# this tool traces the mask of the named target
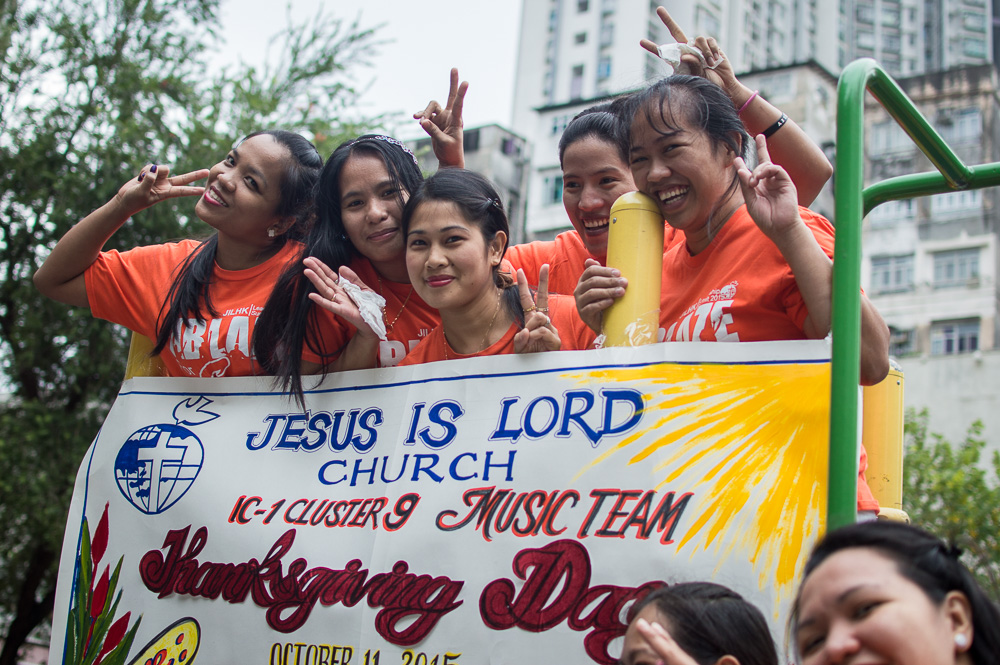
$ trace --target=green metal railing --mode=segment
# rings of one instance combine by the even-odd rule
[[[899,86],[870,58],[850,63],[841,74],[838,86],[837,149],[835,169],[835,218],[837,233],[834,258],[832,328],[833,335],[828,503],[828,528],[835,528],[856,521],[858,419],[858,394],[860,351],[860,282],[862,217],[877,205],[889,201],[952,191],[1000,185],[1000,162],[971,167],[965,165],[921,114]],[[863,114],[866,88],[900,125],[933,164],[938,171],[894,177],[864,188]]]

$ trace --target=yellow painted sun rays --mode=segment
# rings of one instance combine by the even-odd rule
[[[646,464],[656,488],[694,494],[675,536],[678,551],[687,551],[692,558],[700,552],[710,552],[720,565],[738,552],[747,553],[761,588],[772,587],[780,596],[789,593],[810,542],[819,535],[825,513],[830,371],[828,363],[798,364],[688,365],[664,364],[636,369],[594,372],[578,377],[586,382],[623,383],[646,387],[646,404],[641,429],[610,448],[580,472],[580,476],[612,457],[628,456],[627,465]]]

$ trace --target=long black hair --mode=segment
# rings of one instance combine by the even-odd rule
[[[630,624],[644,607],[652,605],[668,620],[666,628],[675,642],[700,665],[713,665],[724,656],[731,655],[742,665],[778,665],[777,651],[765,618],[759,609],[733,590],[719,584],[704,582],[688,582],[657,588],[632,605],[627,615]]]
[[[642,113],[649,126],[662,134],[667,134],[683,129],[676,124],[683,119],[693,128],[705,133],[714,149],[725,148],[749,162],[752,141],[731,100],[720,86],[701,77],[686,75],[672,75],[659,80],[643,90],[633,94],[623,103],[622,114],[625,128],[619,135],[620,149],[627,157],[630,153],[632,140],[631,129],[638,114]],[[740,184],[734,168],[730,185],[709,215],[709,224],[720,206],[738,190]]]
[[[211,279],[214,268],[218,244],[218,233],[214,233],[197,247],[180,265],[161,310],[157,323],[157,336],[151,355],[160,355],[185,319],[192,317],[200,323],[206,322],[201,306],[213,317],[218,315],[211,301]],[[289,230],[274,239],[275,246],[281,247],[287,240],[301,237],[312,216],[313,206],[313,192],[323,161],[314,145],[299,134],[284,130],[273,129],[252,133],[241,139],[240,143],[256,136],[267,135],[286,148],[289,154],[280,185],[280,197],[275,214],[278,218],[295,220]]]
[[[520,327],[524,326],[524,312],[520,302],[518,287],[511,277],[501,270],[502,259],[509,245],[510,233],[508,219],[502,202],[493,184],[482,175],[465,169],[450,168],[439,171],[427,179],[422,186],[409,200],[404,210],[402,224],[404,237],[408,232],[414,213],[421,204],[432,201],[451,202],[458,208],[467,221],[476,223],[488,245],[502,231],[506,237],[500,256],[501,260],[492,270],[494,284],[502,290],[502,297],[505,309]]]
[[[289,265],[280,277],[255,326],[253,341],[254,355],[267,373],[275,375],[277,386],[295,395],[301,405],[304,400],[302,385],[301,360],[303,350],[307,348],[325,359],[333,359],[343,348],[330,348],[320,331],[313,304],[309,297],[316,289],[304,276],[304,264],[299,260]],[[398,194],[401,207],[405,204],[406,198],[420,187],[423,176],[411,152],[398,140],[388,136],[369,134],[341,144],[328,159],[319,176],[315,193],[315,221],[304,241],[303,257],[315,256],[335,271],[360,254],[348,238],[341,214],[340,174],[348,160],[357,155],[369,155],[381,159]]]
[[[930,533],[913,526],[896,522],[875,521],[849,525],[830,532],[815,546],[806,564],[798,595],[794,602],[790,625],[793,631],[798,622],[802,587],[808,578],[827,558],[840,551],[853,548],[868,548],[876,551],[895,563],[900,574],[918,586],[935,606],[940,606],[949,592],[958,591],[965,595],[971,607],[973,631],[972,642],[968,652],[974,665],[991,665],[997,662],[1000,651],[1000,612],[959,558],[961,552]],[[901,626],[900,630],[914,630],[915,626]]]

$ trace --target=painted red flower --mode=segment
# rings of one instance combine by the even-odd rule
[[[91,557],[94,569],[96,569],[106,551],[108,542],[109,528],[109,518],[108,514],[109,504],[106,503],[102,516],[94,533],[91,544]]]
[[[126,614],[113,623],[108,632],[102,648],[94,665],[99,665],[105,656],[111,652],[121,641],[127,630],[131,612],[127,612]]]
[[[103,612],[108,593],[109,585],[109,566],[106,566],[104,571],[94,590],[90,611],[91,617],[95,619]]]

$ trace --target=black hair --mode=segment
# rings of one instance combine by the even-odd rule
[[[839,551],[855,548],[870,548],[895,563],[900,574],[920,588],[934,605],[940,606],[949,592],[956,591],[963,593],[970,604],[973,628],[973,639],[968,652],[974,665],[986,665],[996,663],[1000,648],[1000,610],[979,585],[972,574],[959,559],[961,551],[926,531],[904,523],[883,521],[872,521],[845,526],[827,533],[814,547],[806,564],[789,622],[793,631],[798,621],[802,588],[806,580],[825,560]],[[915,628],[907,625],[903,630]]]
[[[480,174],[465,169],[449,168],[438,171],[427,179],[419,190],[411,196],[404,210],[402,224],[404,236],[408,234],[411,221],[416,210],[421,204],[431,201],[450,202],[457,206],[467,221],[475,223],[488,244],[502,231],[506,237],[501,253],[501,261],[509,245],[510,233],[508,219],[498,193],[492,183]],[[499,263],[492,270],[494,284],[501,289],[504,306],[509,314],[520,327],[524,326],[524,313],[520,301],[518,288],[510,276],[503,273]]]
[[[275,215],[279,218],[293,218],[293,223],[289,230],[274,239],[274,245],[280,248],[287,240],[301,237],[312,218],[314,187],[323,161],[314,145],[299,134],[287,130],[272,129],[251,133],[239,141],[236,145],[256,136],[267,135],[286,148],[289,154],[279,188],[280,196]],[[192,316],[200,323],[205,323],[202,304],[211,316],[218,316],[211,302],[211,281],[218,245],[218,234],[214,233],[194,250],[179,267],[161,310],[157,323],[157,335],[151,355],[158,355],[163,351],[183,320]]]
[[[304,401],[301,370],[301,355],[306,347],[325,359],[335,357],[343,348],[329,348],[322,336],[309,294],[317,290],[304,276],[304,266],[301,259],[292,264],[283,272],[255,326],[253,342],[254,354],[267,373],[275,375],[277,385],[296,396],[300,404]],[[335,271],[360,254],[348,238],[341,213],[340,173],[349,159],[357,155],[369,155],[380,159],[384,164],[402,207],[408,195],[416,191],[422,182],[423,176],[411,152],[398,140],[388,136],[369,134],[343,143],[333,152],[320,173],[315,192],[315,221],[304,241],[305,246],[302,257],[316,257]]]
[[[668,624],[665,628],[676,643],[700,665],[714,665],[722,656],[731,655],[742,665],[778,665],[777,651],[765,618],[759,609],[728,587],[708,582],[687,582],[658,588],[634,603],[628,613],[629,624],[647,606],[652,605],[664,616]]]
[[[730,98],[720,86],[701,77],[686,75],[672,75],[659,80],[645,89],[630,96],[624,103],[622,111],[625,128],[620,134],[620,149],[628,156],[631,152],[631,130],[637,114],[643,113],[648,124],[662,134],[667,134],[681,129],[677,122],[685,120],[689,126],[706,134],[713,149],[726,148],[749,162],[752,142]],[[732,196],[739,188],[738,176],[733,169],[732,179],[726,192],[710,213],[709,223],[721,204]]]
[[[622,114],[627,105],[627,97],[621,97],[612,101],[603,103],[586,109],[575,116],[565,129],[558,143],[558,150],[560,166],[562,166],[565,153],[569,146],[580,140],[593,137],[610,144],[616,149],[623,163],[628,164],[628,150],[622,146],[627,142],[622,136],[624,129]]]

